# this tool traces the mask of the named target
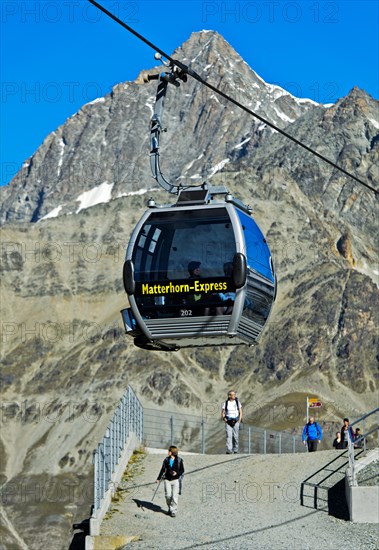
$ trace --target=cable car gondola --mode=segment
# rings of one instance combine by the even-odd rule
[[[126,333],[133,338],[136,345],[146,349],[176,350],[181,347],[244,343],[253,344],[257,341],[268,319],[276,294],[276,279],[269,249],[262,233],[252,218],[250,209],[234,199],[226,189],[209,189],[205,183],[200,189],[188,189],[170,184],[162,175],[159,164],[159,137],[161,129],[160,121],[167,84],[180,85],[179,80],[186,81],[188,75],[307,151],[376,194],[379,190],[351,173],[213,85],[183,63],[172,58],[94,0],[88,1],[158,53],[155,59],[167,58],[163,64],[170,68],[170,72],[147,77],[147,80],[159,79],[154,115],[151,121],[151,166],[154,178],[167,192],[178,194],[178,201],[170,207],[160,208],[150,201],[151,210],[144,214],[134,231],[127,250],[123,276],[125,289],[129,297],[130,307],[122,311]],[[194,265],[200,267],[203,262],[203,276],[192,269]],[[190,255],[197,258],[188,261],[186,279],[185,264]],[[215,199],[224,193],[224,200]]]
[[[181,188],[171,184],[162,175],[159,163],[159,141],[164,100],[168,83],[178,86],[180,80],[186,81],[186,73],[173,64],[169,73],[148,76],[146,80],[159,79],[154,113],[151,122],[151,166],[154,178],[167,191],[178,195],[176,203],[168,206],[159,206],[150,198],[148,208],[133,232],[127,249],[123,272],[124,287],[129,299],[130,307],[121,311],[127,336],[133,337],[136,345],[145,349],[173,351],[184,347],[218,345],[255,344],[268,320],[276,294],[276,278],[270,251],[264,236],[251,215],[251,208],[234,198],[224,186],[210,187],[205,183],[198,187]]]

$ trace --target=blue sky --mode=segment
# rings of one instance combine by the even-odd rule
[[[217,30],[262,78],[270,83],[277,84],[299,97],[306,97],[324,103],[331,103],[344,96],[356,85],[379,99],[378,70],[378,4],[377,0],[363,1],[296,1],[276,0],[220,2],[214,1],[149,1],[97,0],[104,6],[168,54],[188,39],[192,32],[206,29]],[[112,86],[119,82],[135,79],[140,71],[156,65],[151,49],[84,0],[11,0],[1,0],[1,185],[7,184],[26,159],[32,155],[48,134],[62,124],[84,104],[111,91]]]

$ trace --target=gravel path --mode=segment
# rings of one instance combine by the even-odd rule
[[[120,501],[115,503],[102,524],[101,536],[136,535],[140,539],[121,547],[127,549],[162,549],[166,547],[178,549],[235,550],[302,550],[350,548],[356,550],[373,550],[378,548],[378,528],[376,524],[354,524],[334,516],[346,517],[343,499],[339,501],[340,490],[343,490],[346,456],[335,450],[306,454],[278,455],[182,455],[186,471],[184,480],[183,493],[179,498],[178,516],[174,519],[167,515],[162,483],[153,502],[152,498],[156,487],[155,481],[165,454],[147,454],[134,468],[133,479],[127,482],[128,492],[122,492]],[[318,492],[318,509],[314,509],[314,494],[312,486],[306,486],[301,506],[301,483],[311,477],[312,482],[323,480],[324,489]]]

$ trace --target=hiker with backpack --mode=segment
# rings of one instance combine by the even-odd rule
[[[171,517],[175,517],[177,515],[178,501],[178,497],[181,492],[181,483],[184,472],[184,467],[183,460],[178,455],[178,447],[171,445],[168,450],[168,455],[164,460],[156,482],[159,483],[163,478],[164,482],[165,496],[168,509],[168,513]]]
[[[321,443],[322,437],[322,430],[319,424],[315,422],[314,417],[310,417],[308,422],[304,427],[302,435],[302,440],[304,444],[308,446],[308,452],[313,452],[317,451],[318,443]]]
[[[238,453],[239,428],[242,420],[242,406],[236,397],[236,393],[233,389],[228,392],[228,398],[222,406],[221,417],[225,424],[226,436],[226,454]]]

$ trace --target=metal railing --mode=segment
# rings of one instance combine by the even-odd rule
[[[331,503],[332,493],[335,496],[337,488],[342,480],[344,488],[345,482],[346,470],[348,472],[353,484],[357,485],[355,471],[355,459],[362,455],[367,448],[379,446],[379,442],[374,442],[371,438],[372,434],[379,431],[378,425],[372,427],[360,437],[352,440],[349,432],[348,439],[348,448],[343,447],[340,452],[336,452],[336,457],[328,462],[301,483],[301,488],[300,501],[302,506],[311,507],[315,509],[326,511],[333,516],[336,511],[332,512]],[[365,420],[379,411],[379,407],[353,422],[350,427],[362,422],[362,426],[366,427]],[[339,504],[337,517],[342,518],[340,514],[344,514],[343,507]],[[342,519],[349,519],[347,516]],[[362,447],[358,444],[362,442]]]
[[[143,437],[144,445],[148,447],[167,449],[171,444],[176,444],[182,451],[201,453],[220,453],[225,452],[225,428],[220,418],[206,418],[199,416],[168,412],[144,408],[144,432]],[[285,453],[306,452],[301,436],[292,434],[288,432],[265,429],[242,423],[239,433],[239,452],[248,454]]]
[[[105,435],[99,444],[93,455],[94,471],[94,513],[100,508],[100,503],[109,487],[112,476],[119,461],[128,438],[131,433],[134,433],[140,441],[142,441],[143,431],[143,408],[132,388],[129,386],[122,397],[107,428]]]
[[[358,447],[358,444],[361,444],[366,452],[367,439],[370,435],[377,432],[378,437],[378,441],[377,443],[379,447],[379,407],[359,418],[349,425],[353,427],[354,425],[361,424],[363,425],[363,434],[357,438],[353,441],[350,436],[350,432],[348,430],[348,451],[349,467],[351,474],[352,485],[357,486],[356,474],[355,469],[355,450],[357,447],[361,449],[362,447]],[[366,432],[366,419],[373,416],[373,415],[377,414],[377,425]]]
[[[111,489],[112,475],[116,479],[123,466],[119,459],[127,457],[124,453],[129,436],[134,434],[139,441],[148,447],[166,449],[172,444],[179,446],[182,451],[198,453],[223,453],[225,449],[225,429],[219,418],[199,416],[143,408],[133,389],[129,386],[121,399],[107,428],[106,433],[93,454],[94,472],[94,499],[93,512],[94,516],[101,507],[106,509],[106,493]],[[239,433],[239,452],[245,454],[287,453],[306,452],[301,436],[289,432],[266,429],[243,423]],[[373,428],[370,422],[370,429],[366,431],[366,420],[379,412],[379,407],[351,423],[352,426],[362,423],[364,433],[354,441],[348,439],[348,459],[353,485],[357,485],[355,472],[354,449],[361,442],[365,451],[367,441],[376,431],[379,438],[379,426],[377,422]],[[309,483],[310,477],[303,485],[313,485],[316,496],[320,483]],[[136,440],[130,440],[128,445],[136,445]],[[339,471],[343,466],[339,466],[335,471]]]

